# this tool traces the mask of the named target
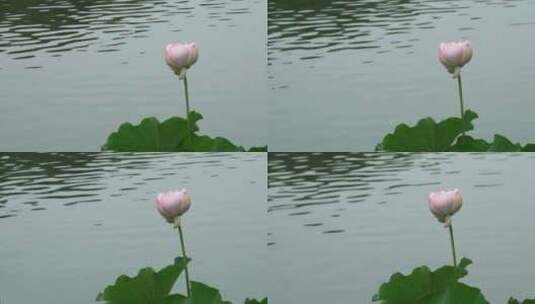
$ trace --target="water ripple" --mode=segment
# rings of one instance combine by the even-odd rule
[[[40,51],[58,56],[75,50],[84,51],[88,48],[94,46],[97,52],[116,52],[127,42],[115,42],[127,38],[139,38],[148,37],[152,25],[160,23],[166,23],[183,18],[193,18],[197,14],[207,14],[213,25],[224,25],[233,26],[232,19],[233,15],[250,13],[248,1],[240,0],[225,0],[211,1],[207,0],[187,1],[169,1],[123,0],[110,2],[105,0],[70,0],[56,1],[48,0],[42,1],[32,0],[28,1],[12,0],[0,1],[0,53],[5,53],[14,59],[20,60],[32,58]],[[176,25],[170,25],[170,31],[181,31]]]
[[[374,153],[350,154],[270,154],[268,170],[269,174],[268,187],[270,204],[267,212],[282,210],[293,210],[297,208],[308,208],[312,206],[322,206],[347,202],[354,203],[364,201],[375,188],[375,183],[395,183],[384,190],[401,187],[400,180],[395,177],[395,173],[411,166],[413,162],[410,155],[404,154],[378,154]]]
[[[443,176],[458,175],[462,170],[455,170],[460,158],[466,157],[475,161],[485,156],[476,153],[463,155],[451,154],[362,153],[270,153],[268,168],[268,212],[279,217],[288,216],[299,220],[290,220],[310,229],[317,229],[326,234],[345,232],[341,218],[345,211],[356,204],[364,206],[383,205],[397,202],[401,196],[415,188],[422,188],[422,200],[425,200],[426,190],[443,188]],[[471,185],[475,189],[504,187],[502,171],[493,168],[481,170],[477,175],[482,181]],[[492,155],[493,163],[500,159],[501,155]],[[275,245],[275,240],[268,240]]]
[[[431,30],[435,28],[435,21],[447,14],[455,14],[464,17],[473,22],[480,20],[480,16],[467,15],[464,11],[468,8],[479,6],[515,7],[515,2],[527,0],[500,1],[492,0],[439,1],[431,0],[406,1],[402,0],[393,1],[371,0],[358,1],[344,0],[268,0],[268,60],[270,64],[277,60],[288,64],[289,60],[307,60],[321,58],[329,53],[350,50],[365,50],[383,54],[393,49],[411,49],[418,39],[414,37],[416,30]],[[466,27],[459,30],[473,31],[473,27]]]
[[[222,153],[212,154],[141,153],[129,154],[97,153],[10,153],[0,155],[0,219],[14,217],[25,211],[39,211],[58,206],[73,206],[81,204],[98,203],[105,201],[112,197],[118,197],[139,189],[143,186],[162,179],[177,175],[177,179],[186,181],[191,178],[187,173],[193,169],[211,178],[217,178],[219,170],[232,170],[237,167],[231,164],[247,161],[257,161],[261,154],[253,154],[235,155]],[[110,189],[112,183],[114,187]]]

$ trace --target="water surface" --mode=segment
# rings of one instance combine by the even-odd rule
[[[119,1],[91,0],[38,1],[5,0],[0,3],[0,57],[0,151],[98,151],[108,135],[126,121],[138,123],[143,117],[154,116],[162,120],[174,115],[184,115],[185,108],[182,86],[163,61],[163,48],[169,41],[196,41],[200,48],[200,60],[189,73],[190,95],[193,109],[201,112],[205,118],[200,124],[201,131],[212,136],[220,135],[246,146],[265,145],[265,116],[266,86],[265,82],[266,34],[266,7],[263,1],[225,0],[214,1],[198,0],[172,1],[123,0]],[[242,128],[253,123],[258,128]]]
[[[480,119],[476,121],[476,135],[490,139],[497,132],[518,141],[535,141],[532,129],[534,107],[531,81],[535,76],[535,64],[531,57],[535,50],[535,43],[530,38],[535,30],[535,2],[528,0],[499,1],[493,0],[431,1],[424,0],[396,1],[368,0],[360,1],[338,0],[268,0],[268,56],[270,85],[272,89],[270,105],[270,150],[278,151],[372,151],[383,136],[401,122],[414,122],[427,116],[441,119],[459,114],[459,109],[456,84],[436,59],[438,45],[442,41],[469,38],[475,46],[474,60],[464,69],[465,105],[480,114]]]
[[[263,297],[267,295],[264,279],[257,274],[264,272],[266,247],[265,238],[266,154],[16,154],[2,154],[0,158],[0,288],[0,303],[94,303],[96,295],[123,273],[132,276],[143,267],[151,266],[157,269],[171,264],[179,249],[177,234],[155,210],[154,199],[158,192],[185,187],[192,195],[192,208],[182,219],[188,252],[193,259],[190,268],[191,278],[219,288],[227,299],[240,304],[246,296]],[[174,288],[182,293],[183,281],[182,277]]]
[[[468,284],[480,287],[490,303],[506,303],[510,296],[521,298],[534,297],[533,283],[535,270],[532,266],[532,253],[535,249],[532,237],[535,226],[532,215],[535,210],[535,194],[531,177],[535,168],[535,157],[528,154],[283,154],[271,153],[269,157],[268,224],[268,260],[272,283],[269,290],[270,300],[276,303],[369,303],[380,285],[394,272],[408,273],[415,267],[426,264],[434,268],[451,262],[448,232],[429,212],[426,199],[429,192],[444,188],[460,188],[465,204],[453,220],[456,238],[457,255],[471,258],[475,262],[469,268]]]

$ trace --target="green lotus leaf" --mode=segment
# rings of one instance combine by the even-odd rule
[[[535,304],[535,299],[527,299],[522,302],[521,302],[514,298],[510,298],[508,302],[508,304]]]
[[[157,302],[159,304],[190,304],[188,298],[182,295],[178,294],[174,294],[166,297]]]
[[[503,135],[495,134],[493,142],[489,142],[466,135],[465,132],[473,130],[473,126],[472,121],[479,116],[474,112],[467,109],[463,119],[454,117],[446,119],[438,123],[431,118],[427,118],[420,120],[416,126],[412,127],[405,124],[401,124],[397,126],[394,132],[385,136],[382,143],[376,146],[376,150],[380,151],[382,150],[394,152],[499,152],[535,152],[535,144],[528,144],[523,147],[519,143],[514,143]]]
[[[220,292],[215,288],[209,286],[200,282],[191,281],[191,294],[192,292],[191,304],[231,304],[231,302],[223,301]]]
[[[248,298],[246,299],[244,304],[268,304],[268,299],[267,297],[261,300],[251,299]]]
[[[462,278],[468,274],[466,267],[473,262],[468,259],[463,257],[457,267],[451,266],[444,266],[432,272],[427,266],[419,267],[413,270],[411,274],[405,275],[398,273],[393,274],[388,282],[383,284],[380,288],[378,293],[373,297],[373,301],[380,301],[384,304],[451,304],[457,303],[470,304],[488,304],[484,299],[479,290],[458,282]]]
[[[117,132],[113,132],[108,138],[106,144],[102,145],[102,150],[110,150],[120,152],[174,152],[190,135],[187,119],[179,117],[173,117],[161,123],[153,117],[143,119],[139,125],[133,125],[129,123],[122,124]],[[199,130],[197,122],[202,119],[202,114],[192,111],[189,115],[191,127],[194,133]]]
[[[393,133],[386,135],[382,142],[377,148],[387,151],[404,152],[438,152],[449,151],[455,139],[465,132],[472,130],[474,128],[472,123],[478,116],[474,111],[467,110],[463,118],[451,117],[437,123],[431,118],[426,118],[419,121],[416,126],[412,127],[405,124],[398,125]]]
[[[436,293],[430,295],[420,301],[413,303],[418,304],[457,304],[461,303],[466,304],[490,304],[485,299],[480,290],[462,283],[457,282],[452,284],[444,289]]]
[[[157,272],[151,268],[144,268],[139,271],[136,277],[131,277],[124,275],[119,276],[114,285],[109,286],[97,296],[97,301],[104,301],[111,304],[145,304],[149,303],[170,304],[178,304],[185,303],[186,297],[179,295],[169,295],[170,292],[176,281],[190,260],[178,256],[173,264],[166,267]]]
[[[268,151],[268,147],[266,146],[262,146],[258,147],[252,147],[247,151],[250,152],[266,152]],[[534,146],[534,151],[535,149],[535,144]]]
[[[233,304],[228,301],[224,301],[220,293],[217,289],[200,282],[195,281],[191,281],[191,291],[192,293],[191,304]],[[268,300],[267,297],[260,301],[253,299],[246,299],[244,304],[268,304]]]
[[[231,302],[223,300],[219,290],[197,281],[191,281],[191,298],[178,294],[169,294],[180,275],[184,270],[190,259],[179,257],[175,259],[174,264],[163,268],[157,272],[151,268],[147,267],[140,270],[136,277],[130,277],[126,275],[122,275],[118,277],[114,285],[107,286],[97,297],[96,301],[105,301],[110,304],[232,304]],[[245,304],[267,304],[267,297],[259,301],[252,299],[247,299]]]
[[[206,152],[242,152],[246,151],[241,147],[238,147],[228,140],[224,138],[220,137],[212,138],[208,136],[203,136],[193,135],[191,140],[187,140],[183,142],[183,144],[179,146],[179,151],[186,151],[195,152],[199,151]]]
[[[193,111],[189,113],[191,132],[186,119],[179,117],[174,117],[162,122],[153,117],[143,119],[139,125],[133,125],[129,123],[122,124],[117,132],[113,132],[108,138],[106,143],[100,149],[121,152],[246,152],[245,148],[234,144],[228,139],[221,137],[212,137],[196,134],[199,130],[197,122],[204,118],[200,113]],[[256,147],[249,150],[251,152],[263,152],[267,151],[267,147]]]
[[[490,146],[488,150],[488,152],[521,152],[523,147],[519,144],[513,144],[510,140],[505,137],[501,135],[496,134],[494,137],[494,141],[493,142]]]
[[[466,152],[518,152],[525,151],[523,147],[519,144],[514,144],[507,138],[501,135],[495,134],[493,142],[489,143],[484,140],[480,139],[475,139],[469,136],[460,136],[457,141],[455,145],[449,151]],[[530,149],[532,145],[527,145],[525,148]]]
[[[476,139],[470,136],[466,135],[461,135],[457,140],[455,144],[449,150],[453,152],[484,152],[488,151],[491,145],[484,140],[480,139]]]

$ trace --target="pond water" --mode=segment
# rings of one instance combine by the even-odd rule
[[[163,60],[163,46],[172,41],[197,41],[200,48],[200,59],[188,74],[192,109],[202,113],[205,119],[200,122],[201,132],[212,136],[224,136],[241,145],[250,146],[265,145],[266,83],[266,5],[264,1],[226,0],[211,1],[207,0],[162,1],[132,0],[115,1],[97,0],[32,1],[3,0],[0,6],[0,151],[98,151],[108,135],[126,121],[138,124],[143,117],[154,116],[162,120],[177,115],[184,116],[185,108],[182,86]],[[243,128],[254,124],[258,128]]]
[[[381,284],[397,271],[408,273],[415,267],[426,264],[433,268],[451,263],[448,232],[430,213],[427,204],[427,193],[443,188],[460,188],[465,204],[453,219],[458,256],[470,257],[475,263],[469,267],[467,283],[479,287],[490,303],[506,303],[510,295],[519,298],[535,297],[533,286],[535,275],[532,254],[535,249],[533,238],[535,223],[532,218],[535,211],[535,190],[532,184],[535,156],[527,154],[270,154],[268,164],[269,201],[268,218],[268,261],[272,283],[269,290],[270,300],[274,303],[369,303]]]
[[[154,199],[159,191],[186,187],[192,197],[192,208],[182,220],[188,253],[194,259],[190,265],[190,275],[193,279],[219,288],[225,297],[235,303],[242,303],[245,297],[263,297],[267,295],[264,278],[257,274],[264,271],[266,256],[266,154],[222,154],[1,154],[0,159],[0,299],[1,304],[19,303],[94,303],[97,294],[114,281],[121,274],[135,275],[139,269],[148,266],[158,269],[172,263],[179,250],[177,233],[161,217],[155,209]],[[176,291],[183,292],[184,280],[181,276],[175,286]]]
[[[531,60],[535,49],[535,40],[529,39],[535,30],[535,1],[528,0],[394,1],[366,0],[361,1],[341,0],[268,0],[268,71],[271,90],[269,122],[270,130],[269,145],[271,151],[372,151],[377,143],[398,124],[404,122],[413,124],[419,119],[429,116],[439,119],[460,115],[456,83],[437,60],[437,51],[439,42],[467,38],[473,42],[475,52],[472,61],[463,70],[465,105],[479,114],[475,134],[490,140],[493,134],[499,133],[521,142],[535,142],[532,129],[535,106],[533,99],[532,80],[535,76],[535,61]]]

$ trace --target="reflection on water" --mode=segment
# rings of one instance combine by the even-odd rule
[[[35,57],[41,51],[48,53],[55,57],[74,50],[85,52],[87,48],[94,45],[97,52],[110,52],[117,51],[131,38],[145,38],[149,36],[152,25],[159,23],[167,23],[174,18],[194,18],[193,11],[197,6],[205,9],[211,20],[210,26],[219,26],[232,25],[231,15],[249,13],[247,4],[240,0],[236,1],[221,0],[217,1],[167,1],[125,0],[112,2],[104,0],[27,1],[9,0],[0,2],[0,53],[5,53],[16,59],[27,59]],[[180,32],[181,28],[173,27],[169,31]]]
[[[191,177],[180,173],[185,169],[192,166],[199,166],[205,170],[214,170],[218,168],[235,169],[237,164],[228,161],[255,161],[259,157],[254,155],[242,157],[237,155],[213,154],[209,155],[197,154],[188,154],[182,155],[178,158],[173,154],[143,154],[81,153],[15,153],[0,155],[0,219],[16,216],[26,211],[41,211],[52,205],[72,206],[85,203],[98,203],[114,197],[120,197],[156,181],[167,179],[180,174],[181,180],[188,181]],[[109,183],[115,183],[119,185],[110,194],[102,195]],[[216,178],[220,175],[214,171],[209,178]]]
[[[274,283],[270,292],[271,300],[277,303],[369,303],[378,286],[395,271],[407,271],[418,265],[427,264],[434,267],[448,262],[449,254],[447,234],[428,210],[426,199],[429,192],[445,188],[460,188],[465,201],[463,208],[454,219],[456,227],[460,254],[474,259],[475,263],[468,281],[481,287],[491,303],[505,303],[508,297],[516,293],[528,298],[533,291],[530,284],[535,276],[534,270],[526,271],[525,266],[531,263],[530,253],[535,249],[533,242],[528,241],[535,226],[530,214],[534,211],[535,190],[529,181],[535,167],[535,156],[528,154],[385,154],[367,153],[345,154],[294,154],[270,153],[268,168],[268,216],[268,255]]]
[[[266,295],[266,282],[257,275],[264,272],[265,256],[266,153],[238,154],[212,153],[130,154],[78,153],[30,154],[0,154],[0,298],[2,303],[42,303],[46,304],[93,303],[97,293],[110,284],[121,274],[135,276],[140,268],[146,266],[158,269],[170,264],[179,253],[177,233],[162,218],[155,209],[154,199],[159,191],[186,188],[192,197],[192,208],[182,220],[189,256],[193,258],[190,271],[193,280],[205,282],[220,289],[226,298],[240,304],[245,296],[261,297]],[[173,292],[184,293],[183,284],[176,283]]]
[[[384,53],[394,49],[410,49],[414,41],[419,41],[416,35],[408,39],[402,34],[410,34],[417,30],[433,30],[435,26],[434,21],[446,14],[458,14],[469,20],[476,22],[482,17],[476,14],[468,14],[464,12],[468,5],[480,5],[502,7],[515,7],[515,2],[526,0],[500,1],[493,0],[475,1],[433,1],[423,0],[409,1],[405,0],[385,1],[378,0],[350,1],[315,0],[311,1],[295,0],[269,0],[269,59],[287,62],[293,60],[290,52],[298,50],[305,51],[298,59],[305,60],[321,58],[329,53],[345,50],[352,50],[373,49],[378,53]],[[475,28],[463,26],[458,30],[469,31]]]
[[[350,195],[343,197],[344,191],[361,191],[372,190],[370,182],[387,181],[400,181],[390,175],[409,164],[403,155],[394,156],[378,154],[371,154],[368,160],[358,154],[354,155],[335,155],[331,158],[320,155],[287,155],[277,154],[269,163],[270,176],[269,181],[269,188],[279,189],[278,193],[270,194],[270,201],[281,199],[293,202],[277,205],[271,205],[268,211],[274,211],[288,209],[293,211],[288,215],[300,215],[309,214],[309,211],[293,212],[297,209],[306,209],[311,206],[317,205],[336,204],[342,200],[348,203],[358,203],[364,201],[367,194]],[[382,161],[378,167],[370,166],[372,162],[379,162],[386,157],[393,162],[386,164]],[[344,180],[333,179],[333,174],[344,176]]]
[[[348,154],[287,154],[277,153],[270,155],[269,166],[269,205],[268,212],[283,212],[290,216],[305,216],[314,214],[314,209],[328,206],[332,211],[330,215],[332,219],[326,218],[330,222],[335,221],[345,211],[348,205],[372,201],[377,204],[387,204],[387,198],[400,194],[404,188],[434,185],[439,185],[440,181],[433,181],[418,183],[408,183],[401,178],[398,173],[417,167],[430,174],[440,174],[439,163],[449,163],[449,155],[437,155],[423,160],[407,154],[366,153]],[[324,233],[341,232],[345,231],[343,227],[332,229],[324,223],[305,220],[303,227],[318,227]],[[371,195],[379,191],[382,195],[381,199]],[[459,173],[458,170],[447,174]]]

